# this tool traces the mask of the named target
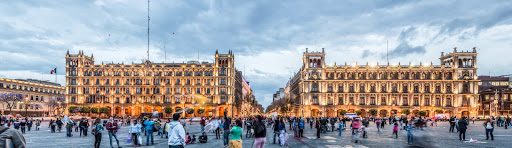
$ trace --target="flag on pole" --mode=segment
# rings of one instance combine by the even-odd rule
[[[51,70],[51,74],[56,74],[57,72],[57,68],[55,68]]]

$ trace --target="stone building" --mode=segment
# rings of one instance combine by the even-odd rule
[[[372,109],[378,110],[377,116],[402,115],[401,110],[408,109],[412,115],[417,116],[420,111],[426,111],[428,116],[433,116],[435,110],[442,109],[444,113],[459,116],[476,116],[476,107],[478,98],[477,55],[475,48],[471,51],[458,51],[455,47],[452,53],[441,53],[440,65],[434,65],[430,63],[421,63],[417,65],[399,63],[395,64],[375,65],[359,65],[355,63],[350,65],[342,64],[326,65],[324,48],[321,52],[309,52],[307,48],[303,55],[303,65],[296,75],[290,81],[290,91],[293,101],[299,105],[294,105],[293,115],[303,116],[339,116],[339,111],[343,109],[351,113],[360,110],[363,116],[368,115],[368,111]]]
[[[14,115],[19,114],[24,116],[26,112],[28,116],[38,116],[58,114],[57,110],[62,112],[63,108],[60,108],[55,100],[61,100],[64,105],[64,99],[65,88],[59,84],[46,81],[37,80],[29,79],[18,79],[14,80],[12,79],[0,78],[0,94],[7,94],[12,93],[17,94],[21,94],[23,98],[20,99],[20,101],[16,101],[12,107],[12,111],[10,114]],[[2,114],[9,114],[9,110],[10,110],[7,106],[7,102],[2,101],[1,104],[2,110]],[[50,106],[48,102],[52,100],[56,102]],[[5,98],[1,98],[2,100]]]
[[[188,108],[196,110],[193,114],[186,114],[187,117],[198,116],[213,116],[211,117],[223,116],[223,112],[227,109],[229,115],[240,116],[240,111],[235,111],[232,115],[232,107],[235,97],[236,70],[234,65],[235,61],[234,54],[230,51],[226,54],[221,54],[215,51],[215,62],[207,62],[191,61],[179,63],[155,63],[148,60],[143,63],[134,64],[114,63],[96,63],[93,55],[89,56],[85,55],[82,50],[77,54],[66,54],[66,97],[68,104],[81,107],[85,106],[90,107],[107,107],[111,112],[107,115],[124,116],[137,116],[143,113],[150,113],[156,111],[162,113],[165,107],[171,107],[174,111]],[[197,114],[198,109],[204,110],[204,114]]]

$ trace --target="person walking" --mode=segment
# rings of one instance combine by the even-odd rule
[[[66,126],[66,136],[68,137],[72,137],[72,133],[71,135],[72,129],[74,124],[73,121],[69,120],[66,124],[65,128]]]
[[[258,115],[257,115],[255,119],[254,125],[255,137],[254,143],[253,147],[256,148],[264,148],[264,146],[266,142],[266,128],[264,122],[263,124],[263,120],[262,116]]]
[[[361,123],[357,117],[354,122],[352,123],[351,130],[352,128],[354,134],[353,136],[354,141],[355,139],[355,143],[358,143],[359,137],[359,130],[361,127]]]
[[[305,137],[303,136],[304,128],[304,119],[299,119],[298,127],[299,129],[299,131],[298,134],[299,132],[298,136],[301,137]]]
[[[227,117],[227,111],[228,110],[224,111],[224,118],[225,120],[223,125],[224,131],[223,138],[224,146],[228,146],[229,142],[229,138],[230,130],[231,119]]]
[[[412,122],[408,124],[406,128],[407,133],[407,137],[408,141],[407,143],[412,145],[413,143],[413,132],[415,127],[413,123],[412,125]]]
[[[286,131],[285,123],[283,122],[285,122],[283,118],[282,120],[281,118],[279,126],[279,130],[280,136],[279,135],[280,145],[283,146],[284,146],[286,141],[287,136]]]
[[[380,118],[379,120],[378,118],[375,123],[376,123],[376,126],[378,130],[378,132],[380,132],[381,122]]]
[[[397,139],[398,137],[398,123],[395,122],[393,128],[393,133],[396,137]]]
[[[345,125],[341,122],[343,121],[339,121],[338,128],[339,134],[337,135],[341,136],[342,134],[342,130],[344,126]]]
[[[102,135],[101,133],[104,127],[103,126],[101,123],[101,119],[100,118],[96,118],[93,126],[92,127],[94,128],[92,132],[92,133],[95,137],[94,147],[96,148],[100,148],[100,146]]]
[[[319,118],[317,118],[315,122],[315,127],[317,130],[317,139],[321,138],[320,137],[321,129],[323,127],[319,124],[321,124],[319,120]]]
[[[40,128],[41,122],[38,118],[36,121],[36,130],[37,132]]]
[[[221,138],[220,135],[220,129],[219,124],[220,126],[220,120],[218,118],[214,118],[211,123],[213,125],[211,125],[214,130],[215,136],[216,134],[216,139],[220,139]]]
[[[130,125],[130,128],[128,133],[131,134],[131,139],[133,143],[134,146],[140,145],[139,140],[138,142],[138,137],[139,137],[141,132],[141,128],[142,126],[136,121],[138,120],[134,120],[133,124]]]
[[[460,141],[464,140],[465,142],[465,138],[467,126],[468,124],[466,120],[466,117],[462,117],[462,119],[458,121],[459,135],[459,139]]]
[[[235,122],[235,126],[233,126],[233,127],[229,132],[231,135],[229,147],[232,148],[242,148],[242,139],[241,141],[242,135],[242,130],[241,125],[242,127],[242,122],[240,120],[236,120]]]
[[[180,117],[180,113],[176,113],[174,114],[173,115],[173,121],[169,123],[168,129],[169,135],[168,142],[169,148],[184,148],[185,144],[185,132],[184,128],[179,122]]]
[[[489,140],[489,132],[491,136],[491,140],[494,140],[493,134],[494,126],[494,121],[492,121],[492,120],[488,118],[486,121],[485,123],[484,121],[484,126],[486,129],[486,140]]]
[[[117,137],[117,130],[119,129],[118,124],[118,120],[116,119],[115,121],[111,116],[110,119],[107,123],[106,125],[107,125],[108,134],[109,136],[110,146],[113,148],[112,139],[112,137],[114,137],[117,143],[117,145],[119,148],[121,147],[119,143],[119,141]]]
[[[274,124],[273,128],[274,126],[273,144],[276,144],[276,135],[277,137],[278,138],[279,138],[279,122],[281,122],[277,119],[275,119]],[[280,143],[279,139],[278,139],[278,143]]]
[[[143,122],[143,123],[145,127],[146,133],[146,146],[149,146],[150,142],[150,138],[151,140],[151,145],[155,144],[154,143],[153,134],[154,127],[153,127],[155,123],[155,122],[150,120],[150,119],[147,120]]]
[[[168,126],[170,122],[170,119],[168,119],[164,125],[162,131],[163,129],[163,133],[161,137],[162,139],[164,134],[167,139],[168,137]]]
[[[21,130],[22,134],[25,134],[26,124],[26,120],[24,119],[22,119],[20,123]]]
[[[453,117],[451,117],[449,121],[450,122],[450,126],[449,130],[450,132],[454,132],[455,122],[455,118]]]
[[[33,124],[33,119],[32,119],[28,121],[27,122],[27,127],[28,131],[30,131]]]

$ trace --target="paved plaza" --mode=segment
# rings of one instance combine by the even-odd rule
[[[388,125],[378,133],[374,123],[370,123],[369,133],[368,138],[361,138],[360,143],[352,143],[350,130],[345,130],[340,138],[336,132],[329,132],[322,134],[320,139],[316,139],[316,128],[310,129],[309,124],[304,131],[304,137],[299,139],[290,137],[284,147],[301,148],[322,148],[345,147],[416,147],[510,147],[512,136],[512,129],[505,129],[502,127],[497,127],[494,132],[495,141],[485,140],[485,130],[482,125],[483,121],[478,121],[474,124],[470,124],[468,128],[466,138],[468,139],[472,138],[478,141],[475,143],[461,142],[458,138],[458,133],[449,133],[449,123],[440,121],[437,127],[428,127],[423,130],[416,130],[414,138],[415,145],[406,145],[406,131],[399,131],[399,136],[396,140],[392,135],[392,126]],[[90,129],[88,137],[79,137],[77,132],[73,132],[73,138],[66,137],[64,128],[61,133],[51,133],[45,121],[40,131],[27,131],[24,135],[27,142],[27,147],[93,147],[94,137],[90,135]],[[186,145],[186,147],[195,148],[224,147],[221,139],[215,139],[215,134],[211,132],[208,135],[209,141],[205,144],[194,144]],[[118,133],[119,139],[122,147],[133,147],[133,145],[127,145],[126,143],[129,126],[123,126]],[[187,124],[185,128],[191,134],[199,136],[200,130],[198,122],[191,125]],[[140,146],[143,147],[167,147],[167,139],[161,138],[155,134],[155,145],[151,146]],[[266,147],[281,147],[276,144],[272,144],[272,129],[268,128]],[[107,132],[103,131],[101,147],[110,147]],[[244,133],[243,143],[243,147],[250,148],[255,139],[246,139]],[[143,140],[145,145],[145,136]]]

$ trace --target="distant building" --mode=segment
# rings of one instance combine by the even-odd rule
[[[77,54],[66,53],[66,99],[70,106],[105,107],[109,109],[107,115],[114,116],[138,116],[142,113],[163,112],[165,107],[171,107],[174,111],[188,108],[194,110],[194,114],[186,114],[186,117],[201,116],[210,116],[215,117],[224,116],[223,111],[228,110],[228,116],[241,116],[239,111],[233,112],[233,108],[235,97],[243,98],[243,92],[235,89],[247,89],[241,84],[242,80],[237,82],[234,54],[230,51],[226,54],[221,54],[216,51],[214,55],[215,62],[202,62],[194,61],[175,63],[155,63],[148,60],[143,63],[130,64],[118,63],[96,63],[93,55],[89,56],[85,55],[82,50]],[[198,114],[198,108],[203,110],[204,114]]]
[[[479,88],[480,92],[479,93],[480,95],[477,106],[478,110],[478,117],[486,117],[498,115],[511,115],[512,103],[512,91],[511,87],[510,82],[512,78],[509,77],[499,76],[494,77],[490,76],[479,76],[478,79],[482,82],[479,82]]]
[[[391,64],[360,65],[356,63],[352,64],[342,64],[326,65],[324,48],[321,52],[310,52],[307,48],[302,57],[303,64],[299,71],[290,81],[290,97],[299,104],[293,107],[292,114],[303,116],[310,116],[317,117],[322,116],[337,117],[342,109],[354,112],[358,110],[362,112],[361,116],[368,116],[369,111],[373,109],[378,111],[376,115],[382,117],[398,115],[402,115],[401,110],[408,109],[413,116],[419,116],[419,111],[426,111],[427,116],[433,116],[435,110],[441,109],[445,113],[458,116],[476,116],[478,94],[477,55],[476,49],[465,51],[458,51],[455,47],[452,53],[441,53],[439,66],[432,63],[406,64],[401,63]]]
[[[26,112],[30,116],[34,116],[49,115],[58,114],[57,111],[61,111],[65,108],[58,108],[58,106],[49,106],[48,103],[51,100],[61,100],[64,104],[64,98],[65,88],[56,83],[45,81],[30,79],[21,79],[11,80],[13,79],[0,78],[0,94],[9,93],[21,94],[23,97],[20,101],[16,102],[13,106],[11,114],[15,115],[16,114],[25,115]],[[2,114],[9,114],[9,109],[6,102],[0,102],[2,107]]]

